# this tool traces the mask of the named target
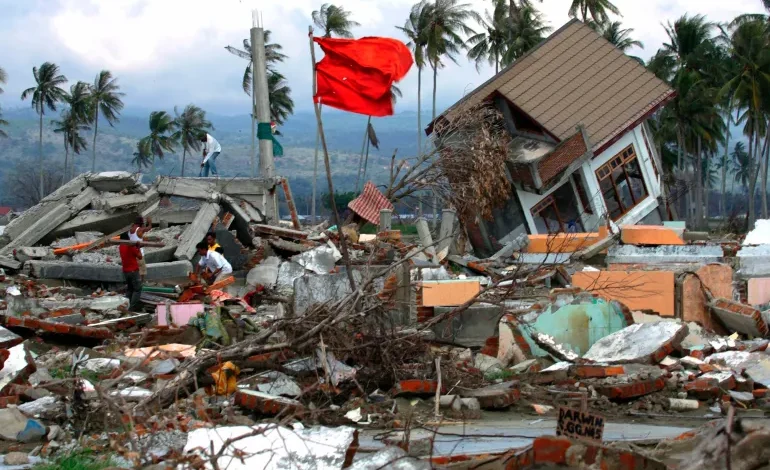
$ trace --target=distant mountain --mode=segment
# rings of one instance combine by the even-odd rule
[[[303,202],[310,197],[316,139],[316,120],[314,112],[298,112],[279,128],[281,135],[276,137],[284,147],[285,155],[276,159],[277,173],[289,178],[301,212]],[[324,109],[323,114],[324,129],[331,159],[335,189],[342,192],[354,190],[367,118],[359,115]],[[0,151],[6,163],[0,167],[0,203],[13,204],[13,194],[7,194],[7,185],[2,184],[6,174],[19,164],[36,166],[38,157],[38,117],[29,106],[12,109],[3,108],[3,116],[10,124],[4,128],[9,137],[0,141]],[[372,122],[380,142],[380,149],[370,148],[367,177],[380,185],[387,182],[391,157],[396,148],[399,159],[413,156],[416,152],[416,112],[405,112],[388,118],[373,118]],[[136,142],[148,133],[148,114],[142,115],[127,109],[114,127],[100,121],[97,145],[97,171],[114,170],[137,171],[131,164]],[[248,115],[230,116],[209,114],[215,129],[211,133],[222,143],[223,151],[216,162],[221,176],[248,176],[250,172],[251,125]],[[44,158],[51,164],[62,166],[64,160],[63,137],[53,132],[52,119],[57,119],[59,114],[46,114],[44,118]],[[180,148],[175,154],[167,156],[155,166],[157,174],[180,175],[182,155]],[[91,171],[91,134],[86,136],[89,148],[75,158],[77,172]],[[187,155],[185,176],[198,175],[201,156]],[[327,192],[326,181],[324,177],[323,153],[319,149],[318,182],[319,194]],[[144,171],[146,178],[152,178],[149,169]],[[422,122],[427,124],[430,119],[427,115]]]

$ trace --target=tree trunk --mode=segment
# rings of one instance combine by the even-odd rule
[[[65,156],[63,174],[63,182],[65,182],[70,181],[67,179],[68,159],[68,145],[66,133],[65,131],[64,140]]]
[[[767,188],[768,172],[768,139],[770,139],[770,134],[766,134],[766,137],[763,145],[761,158],[763,163],[762,178],[762,215],[764,219],[768,218]],[[768,131],[770,131],[770,126],[768,126]]]
[[[185,145],[183,145],[183,157],[182,161],[181,174],[180,176],[184,177],[185,168],[186,156],[186,150],[187,150]]]
[[[96,141],[98,129],[98,118],[99,114],[98,101],[94,103],[95,114],[94,121],[94,132],[92,144],[92,167],[91,171],[95,173],[96,149]]]
[[[360,187],[360,182],[364,159],[364,154],[365,150],[368,150],[367,141],[368,143],[368,133],[369,125],[371,121],[371,116],[369,116],[367,122],[362,143],[361,156],[360,154],[359,164],[356,183],[356,192],[358,192]]]
[[[757,172],[753,170],[756,162],[756,157],[754,149],[755,145],[755,140],[759,138],[752,135],[749,141],[749,157],[750,161],[749,168],[749,179],[748,202],[747,230],[752,230],[754,226],[755,214],[755,200],[754,196],[757,177]]]
[[[432,120],[435,121],[436,117],[436,103],[437,81],[437,77],[438,59],[434,65],[433,63],[433,84],[432,107]],[[437,226],[438,202],[436,193],[434,188],[432,191],[432,212],[431,227],[435,230]]]
[[[729,122],[729,118],[728,116],[727,136],[726,134],[725,150],[722,161],[721,170],[721,183],[720,206],[720,215],[723,222],[726,221],[727,214],[726,205],[726,185],[727,169],[727,165],[729,154],[729,141],[730,137]]]
[[[43,129],[43,123],[44,107],[45,100],[43,94],[41,94],[40,101],[39,126],[39,172],[40,182],[39,187],[40,201],[44,196],[45,198],[44,180],[43,151],[42,137]]]
[[[417,114],[417,152],[418,160],[422,155],[422,151],[421,142],[422,138],[421,115],[421,82],[422,66],[418,66],[418,79],[417,102],[418,107]]]
[[[436,63],[430,63],[433,70],[433,82],[432,105],[432,120],[435,120],[436,116],[436,99],[437,77],[437,70],[438,64],[436,60]]]
[[[704,212],[703,208],[704,196],[704,188],[702,170],[703,170],[702,141],[700,134],[697,138],[695,164],[693,170],[695,182],[695,202],[694,206],[695,212],[695,227],[702,230],[704,222]]]

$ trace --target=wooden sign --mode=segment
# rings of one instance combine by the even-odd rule
[[[593,443],[601,443],[603,438],[604,426],[604,418],[599,415],[590,413],[586,411],[581,411],[563,407],[560,407],[556,433],[559,436],[563,436],[579,440],[587,441]]]

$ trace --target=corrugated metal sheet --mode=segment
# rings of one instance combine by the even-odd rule
[[[573,20],[558,30],[536,48],[461,100],[444,114],[450,118],[464,105],[474,105],[486,99],[496,90],[559,140],[564,140],[574,135],[577,125],[583,125],[594,150],[599,149],[671,97],[675,92],[637,61],[627,56],[582,22]]]
[[[380,209],[386,209],[393,210],[394,206],[385,197],[375,186],[370,180],[365,185],[361,194],[359,197],[349,202],[348,207],[354,212],[366,220],[376,225],[379,224]]]

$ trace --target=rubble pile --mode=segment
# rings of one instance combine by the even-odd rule
[[[690,241],[686,230],[647,226],[611,227],[594,234],[521,235],[484,260],[471,255],[454,211],[446,210],[435,232],[418,218],[416,238],[391,229],[392,204],[373,193],[352,203],[353,221],[343,227],[286,225],[272,220],[262,198],[276,187],[262,180],[215,180],[160,177],[150,186],[128,173],[82,174],[5,227],[0,293],[0,444],[31,459],[53,460],[81,449],[93,449],[125,467],[276,468],[287,458],[297,466],[381,468],[389,465],[407,468],[499,466],[522,469],[556,465],[586,468],[603,461],[603,468],[632,468],[616,462],[637,461],[637,468],[664,468],[672,462],[714,461],[736,452],[734,447],[707,450],[698,438],[718,428],[747,448],[762,442],[769,431],[743,424],[770,408],[769,304],[762,275],[765,237],[751,233],[741,246],[738,239]],[[139,311],[129,311],[117,247],[110,242],[139,216],[153,219],[144,240],[148,265]],[[234,272],[219,282],[204,282],[192,273],[197,257],[195,247],[209,232],[215,233]],[[565,409],[594,414],[606,422],[603,439],[588,442],[553,436]],[[375,235],[363,234],[360,212],[373,221],[381,213]],[[505,443],[480,443],[478,436],[510,436]],[[697,433],[687,423],[718,420]],[[627,440],[644,440],[645,446],[624,447]],[[685,452],[671,442],[690,442]],[[541,421],[548,428],[524,430]],[[648,426],[632,439],[634,426]]]

